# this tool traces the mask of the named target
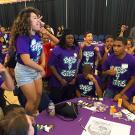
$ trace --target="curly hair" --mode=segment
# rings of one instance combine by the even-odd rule
[[[26,8],[25,8],[19,12],[19,13],[13,24],[11,31],[11,35],[10,44],[13,45],[14,45],[16,38],[20,35],[28,35],[29,37],[30,33],[31,26],[30,21],[30,17],[31,13],[35,13],[38,17],[40,14],[39,10],[32,7],[28,7]]]

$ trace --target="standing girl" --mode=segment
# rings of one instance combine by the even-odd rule
[[[37,33],[41,31],[41,23],[42,23],[40,15],[38,10],[31,7],[29,7],[22,10],[14,22],[12,29],[11,36],[11,45],[15,45],[17,56],[17,63],[15,69],[15,76],[17,84],[21,89],[23,93],[27,100],[27,102],[25,106],[26,111],[30,113],[34,114],[38,111],[37,110],[40,100],[42,93],[42,76],[44,76],[44,66],[45,64],[44,51],[42,51],[42,47],[41,40],[39,33]],[[41,64],[39,66],[38,63],[39,59]]]

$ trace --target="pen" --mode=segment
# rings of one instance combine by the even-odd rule
[[[79,125],[86,131],[85,127],[81,124]]]

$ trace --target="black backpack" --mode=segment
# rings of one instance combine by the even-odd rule
[[[75,120],[73,119],[77,118],[78,114],[78,107],[76,103],[70,102],[65,102],[63,103],[63,102],[55,105],[55,107],[56,115],[64,120]]]

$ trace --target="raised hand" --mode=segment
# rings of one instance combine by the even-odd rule
[[[127,30],[128,26],[124,25],[121,26],[121,31],[123,32]]]
[[[90,81],[95,82],[96,82],[96,80],[94,76],[90,74],[88,74],[87,77]]]
[[[99,47],[95,47],[94,50],[97,54],[99,51]]]
[[[105,47],[105,53],[109,53],[109,52],[111,49],[111,47]]]

